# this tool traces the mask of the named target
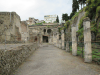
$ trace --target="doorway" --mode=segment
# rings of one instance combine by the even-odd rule
[[[43,43],[48,43],[48,36],[43,36]]]

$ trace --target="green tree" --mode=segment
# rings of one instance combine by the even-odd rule
[[[96,15],[96,10],[99,5],[100,7],[100,0],[87,0],[86,4],[87,2],[87,4],[85,12],[86,11],[87,12],[86,16],[90,18],[91,20],[95,19]]]
[[[73,17],[75,13],[73,11],[70,15],[69,19],[71,19]]]
[[[69,17],[67,13],[66,14],[62,14],[62,20],[66,20],[65,21],[69,20]]]
[[[79,11],[79,4],[77,0],[73,0],[72,8],[72,12],[75,12],[73,13],[77,12],[77,8]]]
[[[70,20],[74,15],[76,11],[77,12],[78,9],[79,11],[79,2],[77,0],[73,0],[72,7],[72,11],[69,17]]]
[[[86,5],[86,0],[83,0],[83,7],[84,5],[85,3]]]
[[[78,1],[81,6],[81,10],[82,8],[82,4],[83,6],[86,2],[86,0],[78,0]]]
[[[82,1],[84,0],[78,0],[78,1],[81,6],[81,10],[82,8]]]
[[[56,22],[59,23],[59,18],[57,14]]]

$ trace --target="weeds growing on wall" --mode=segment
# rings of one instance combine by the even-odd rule
[[[79,30],[77,31],[79,35],[79,39],[80,41],[84,38],[83,33],[83,28],[82,30],[83,26],[83,20],[85,17],[89,17],[91,21],[91,32],[92,32],[96,35],[94,36],[98,35],[96,36],[99,36],[99,34],[97,35],[98,31],[99,32],[99,28],[97,28],[97,24],[95,20],[96,18],[100,17],[100,8],[99,4],[100,6],[100,1],[98,0],[87,0],[87,5],[84,9],[86,13],[85,12],[85,16],[84,16],[80,19],[79,26]]]
[[[64,28],[68,29],[68,28],[70,25],[70,21],[69,20],[65,22],[67,23],[64,24]]]
[[[91,32],[93,32],[94,33],[96,37],[100,37],[100,23],[98,28],[97,26],[97,22],[96,21],[99,17],[100,19],[100,0],[87,0],[86,5],[88,6],[85,7],[81,10],[80,10],[77,12],[75,14],[71,19],[70,21],[65,21],[67,22],[63,25],[65,26],[59,29],[61,30],[65,28],[68,29],[66,28],[70,28],[71,31],[71,26],[75,18],[78,17],[79,13],[83,11],[87,12],[84,14],[86,15],[82,17],[79,22],[78,26],[79,30],[77,31],[79,36],[79,40],[82,41],[84,39],[83,32],[83,19],[87,17],[89,17],[91,21]]]
[[[100,17],[100,6],[98,6],[96,10],[96,18]]]

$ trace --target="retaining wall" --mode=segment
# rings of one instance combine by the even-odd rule
[[[38,44],[37,43],[33,43],[35,44],[23,45],[18,47],[10,50],[0,50],[0,75],[11,75],[12,72],[16,70],[23,61],[28,57],[38,48]]]

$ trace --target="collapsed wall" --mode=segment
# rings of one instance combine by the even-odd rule
[[[35,51],[38,47],[38,44],[36,43],[32,44],[24,45],[18,47],[14,49],[8,50],[0,50],[0,75],[11,75],[11,73],[17,69],[22,62],[34,52],[34,49]]]

